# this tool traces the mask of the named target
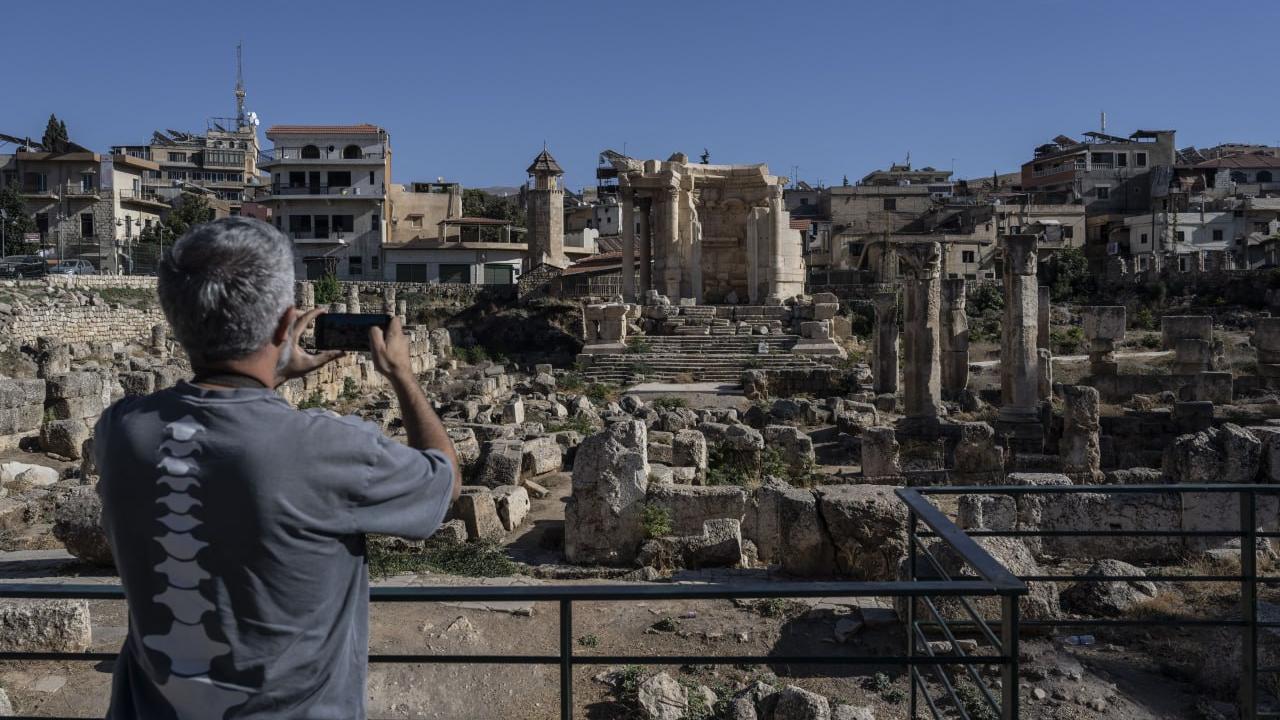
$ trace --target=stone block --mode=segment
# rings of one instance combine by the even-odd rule
[[[820,514],[817,498],[812,491],[792,487],[782,482],[768,482],[757,490],[753,511],[748,513],[745,534],[756,544],[760,560],[781,565],[784,572],[800,577],[830,576],[835,572],[835,553]]]
[[[504,528],[498,515],[494,495],[488,487],[464,486],[461,494],[453,506],[452,514],[463,522],[466,527],[468,538],[473,541],[495,539],[502,536]]]
[[[42,428],[41,437],[41,446],[45,451],[74,460],[80,460],[84,442],[91,436],[91,432],[85,421],[78,419],[68,419],[66,420],[53,420],[45,423]]]
[[[574,462],[572,493],[565,507],[565,555],[570,562],[581,564],[609,564],[624,565],[632,562],[645,536],[641,520],[648,487],[647,428],[643,422],[631,420],[614,423],[601,432],[589,437],[579,446]]]
[[[560,470],[562,465],[563,453],[561,446],[555,437],[549,436],[544,436],[524,441],[522,448],[522,467],[525,475],[536,476]]]
[[[806,321],[801,323],[801,337],[808,339],[830,339],[830,322],[823,320],[817,320],[813,321]]]
[[[519,485],[524,465],[524,443],[518,439],[506,438],[487,442],[485,446],[483,460],[476,480],[477,484],[490,488],[505,485]]]
[[[672,533],[676,535],[695,535],[701,531],[705,522],[712,519],[743,519],[747,511],[748,495],[744,488],[732,485],[700,486],[673,483],[669,484],[650,484],[647,493],[646,503],[666,510],[671,519]]]
[[[901,477],[902,470],[899,452],[900,448],[894,428],[886,426],[866,428],[862,436],[861,462],[864,477],[871,479]]]
[[[501,486],[493,489],[493,495],[499,520],[506,531],[510,532],[520,525],[528,514],[531,504],[529,495],[525,487],[515,486]]]
[[[8,652],[86,652],[91,644],[91,629],[88,602],[84,600],[0,600],[0,650]]]
[[[74,489],[56,503],[52,533],[72,555],[88,563],[103,567],[114,567],[114,562],[107,536],[101,524],[102,503],[95,487],[83,486]]]
[[[525,422],[525,410],[523,400],[517,397],[504,405],[502,413],[502,420],[504,424],[521,424]]]
[[[1213,325],[1211,316],[1162,316],[1162,340],[1165,350],[1176,350],[1177,341],[1183,339],[1196,339],[1208,344],[1213,342]]]
[[[815,461],[815,453],[812,439],[798,428],[787,425],[770,425],[765,427],[762,434],[767,447],[777,451],[783,461],[790,466],[797,467],[812,465]]]
[[[679,431],[674,434],[672,444],[672,465],[684,467],[691,467],[700,472],[705,472],[708,466],[708,451],[706,438],[700,431],[689,429]]]
[[[1113,344],[1124,339],[1126,328],[1126,306],[1091,306],[1081,308],[1081,315],[1083,332],[1086,340],[1104,340],[1109,341]]]
[[[896,579],[899,566],[905,556],[907,516],[906,506],[897,499],[892,486],[874,485],[834,485],[820,488],[817,492],[821,514],[834,547],[836,570],[856,580],[889,581]]]

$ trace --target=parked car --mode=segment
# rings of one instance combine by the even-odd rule
[[[49,267],[44,259],[35,255],[15,255],[0,258],[0,277],[15,278],[37,277],[47,275],[49,271]]]
[[[53,266],[48,272],[52,274],[83,275],[97,274],[97,271],[91,262],[81,259],[74,259],[70,260],[66,260]]]

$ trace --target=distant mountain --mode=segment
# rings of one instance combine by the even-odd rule
[[[487,194],[499,196],[509,196],[518,195],[520,188],[517,186],[489,186],[487,187],[473,188],[481,191]]]

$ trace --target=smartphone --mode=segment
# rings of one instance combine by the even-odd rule
[[[324,350],[370,351],[369,335],[370,327],[381,327],[385,332],[391,320],[391,315],[385,314],[326,313],[317,318],[315,326],[316,349]]]

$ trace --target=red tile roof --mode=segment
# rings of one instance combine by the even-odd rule
[[[1264,154],[1241,154],[1222,157],[1197,163],[1194,167],[1203,168],[1238,168],[1242,169],[1263,168],[1280,168],[1280,157]]]
[[[790,228],[797,230],[808,230],[812,220],[806,219],[790,218]]]
[[[279,134],[323,134],[327,133],[344,134],[378,134],[382,129],[375,125],[364,123],[353,125],[273,125],[266,131],[266,135]]]

